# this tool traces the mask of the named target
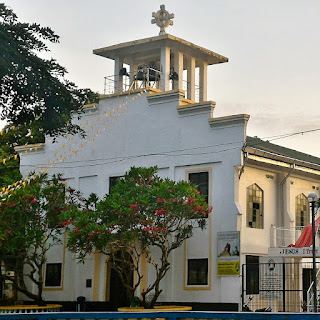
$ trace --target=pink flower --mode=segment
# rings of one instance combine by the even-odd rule
[[[197,211],[202,211],[203,209],[203,207],[201,206],[199,206],[194,209]]]
[[[94,232],[90,232],[89,235],[89,237],[94,237],[95,235],[95,233]]]
[[[149,232],[153,229],[151,227],[148,227],[141,229],[146,232]]]
[[[80,230],[78,229],[74,229],[74,233],[79,234],[80,234]]]
[[[72,221],[70,220],[68,220],[61,223],[62,226],[66,226],[72,224]]]
[[[5,230],[5,233],[9,235],[12,235],[13,231],[12,233],[12,230]]]
[[[161,203],[165,203],[165,199],[162,199],[158,197],[157,200],[157,202]]]
[[[32,199],[34,200],[31,200],[32,205],[33,204],[38,202],[38,200],[36,199]]]
[[[200,194],[200,191],[198,190],[195,192],[198,194]]]
[[[138,204],[131,204],[130,208],[133,210],[137,210],[138,206]]]
[[[188,201],[187,199],[186,204],[191,204],[196,201],[194,198],[188,198]]]
[[[71,194],[74,193],[75,189],[71,188],[69,188],[69,191]]]
[[[17,204],[14,202],[8,202],[7,205],[9,207],[13,207]]]
[[[211,213],[213,209],[212,205],[209,210],[209,213]]]
[[[162,215],[168,212],[167,211],[166,209],[159,209],[157,210],[156,211],[157,216],[158,215]]]

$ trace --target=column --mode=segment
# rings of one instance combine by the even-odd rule
[[[170,63],[170,48],[168,47],[163,47],[161,48],[160,67],[161,74],[160,77],[160,90],[164,91],[168,91],[169,89],[169,83]]]
[[[199,97],[199,102],[207,101],[207,63],[204,61],[200,61],[199,70],[199,84],[200,88]]]
[[[189,57],[187,64],[187,99],[194,101],[195,101],[195,58],[193,57]]]
[[[174,52],[174,71],[178,74],[179,78],[179,79],[174,81],[173,88],[175,90],[180,89],[178,90],[183,90],[183,54],[180,52],[176,50]]]
[[[132,86],[133,81],[134,83],[136,73],[138,68],[138,67],[137,63],[133,62],[131,62],[130,65],[130,75],[129,73],[130,79],[130,88],[134,90],[135,89],[137,88],[134,86]]]
[[[115,58],[114,71],[114,91],[115,93],[123,91],[123,77],[121,76],[119,76],[119,72],[123,67],[123,59],[118,56]]]

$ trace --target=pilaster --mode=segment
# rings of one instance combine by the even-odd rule
[[[119,72],[123,67],[123,60],[121,57],[117,56],[115,59],[114,70],[114,92],[121,92],[123,89],[123,77],[121,76],[119,76]]]
[[[190,57],[188,58],[187,69],[187,98],[190,100],[195,101],[195,59],[194,57]]]
[[[207,101],[207,68],[208,64],[204,61],[202,61],[200,62],[199,71],[199,87],[200,85],[199,100],[200,102],[205,101]]]
[[[160,83],[160,90],[167,91],[169,90],[169,83],[170,63],[170,48],[165,46],[163,47],[161,47],[160,68],[161,72]]]
[[[183,53],[177,50],[175,50],[174,53],[174,70],[178,75],[178,80],[174,80],[173,87],[174,90],[183,90]]]

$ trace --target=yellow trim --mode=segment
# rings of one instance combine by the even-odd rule
[[[61,272],[61,286],[59,287],[46,287],[45,284],[45,275],[46,267],[48,262],[45,263],[45,267],[43,269],[43,291],[59,291],[64,290],[64,272],[65,264],[66,246],[66,232],[64,232],[63,247],[63,256]],[[51,263],[50,261],[49,263]],[[52,263],[54,263],[53,261]]]
[[[45,143],[38,143],[36,144],[31,144],[20,146],[15,146],[14,149],[16,152],[26,151],[24,150],[29,150],[31,148],[35,149],[36,147],[37,151],[45,146]]]
[[[184,95],[184,91],[179,89],[175,90],[162,91],[158,89],[157,90],[156,88],[154,92],[149,94],[149,95],[153,97],[158,96],[170,95],[173,94],[178,93],[182,95]]]
[[[143,276],[140,283],[140,291],[141,293],[145,291],[147,287],[148,281],[148,277],[147,268],[148,270],[147,263],[146,255],[147,254],[143,253],[141,261],[141,273]]]
[[[108,266],[108,261],[112,258],[108,256],[105,261],[104,276],[105,281],[104,288],[104,300],[106,301],[110,301],[110,283],[111,269],[109,265]]]
[[[94,272],[93,291],[93,301],[99,301],[99,293],[100,275],[101,257],[101,253],[99,252],[95,252],[94,257]]]
[[[97,103],[88,103],[90,104],[85,104],[83,107],[83,109],[95,109],[95,107]]]
[[[211,105],[211,107],[215,107],[216,103],[217,102],[211,101],[203,101],[205,102],[196,103],[181,105],[176,107],[178,111],[179,110],[183,110],[191,108],[204,106]]]
[[[44,306],[30,305],[24,305],[6,306],[0,306],[0,310],[16,311],[21,310],[43,310],[54,309],[58,309],[55,311],[59,311],[61,309],[62,305],[58,304],[49,304]]]
[[[184,245],[184,290],[211,290],[212,284],[212,237],[211,226],[212,216],[209,212],[207,229],[209,230],[209,246],[208,251],[209,249],[208,264],[208,285],[200,286],[193,286],[187,285],[187,261],[188,261],[187,242],[189,240],[185,240]],[[189,173],[198,172],[209,172],[209,180],[208,185],[209,183],[208,200],[208,206],[211,206],[212,200],[212,167],[198,167],[200,168],[185,169],[185,181],[189,181],[188,177]]]
[[[280,161],[275,160],[262,157],[254,155],[249,154],[248,157],[248,159],[250,159],[261,162],[269,164],[277,165],[278,166],[289,168],[291,168],[291,164]]]
[[[147,88],[140,89],[136,89],[128,91],[120,92],[115,93],[107,95],[102,95],[99,97],[101,100],[114,97],[126,96],[128,95],[141,93],[145,91],[149,91],[152,92],[157,93],[161,92],[161,90],[150,87],[145,87]]]

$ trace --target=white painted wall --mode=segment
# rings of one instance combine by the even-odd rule
[[[182,246],[171,255],[172,267],[162,284],[164,291],[159,300],[164,301],[205,302],[237,302],[240,298],[240,282],[238,277],[217,277],[216,259],[217,253],[217,232],[237,230],[238,209],[235,204],[234,177],[234,168],[241,164],[241,150],[245,137],[245,121],[230,121],[225,124],[213,127],[209,125],[210,112],[202,112],[186,115],[179,115],[176,108],[179,103],[177,94],[168,99],[166,95],[149,105],[146,93],[102,99],[97,110],[86,113],[79,122],[89,132],[86,140],[75,137],[60,138],[55,144],[47,138],[44,150],[21,155],[21,170],[25,176],[32,170],[48,167],[50,174],[62,172],[72,187],[79,188],[87,195],[91,192],[96,192],[100,197],[109,191],[109,177],[122,175],[133,166],[159,166],[159,176],[180,180],[186,179],[186,172],[190,170],[201,170],[206,167],[210,172],[210,204],[213,208],[206,231],[196,231],[194,237],[187,241],[186,248]],[[82,266],[77,264],[72,253],[65,253],[65,273],[63,291],[45,291],[44,298],[50,300],[75,300],[77,296],[84,295],[88,300],[92,299],[93,288],[85,288],[85,279],[94,277],[94,260],[90,259]],[[211,286],[205,290],[185,290],[185,263],[188,258],[210,258],[209,271],[211,279]],[[103,301],[105,284],[103,263],[101,261],[99,289],[99,301]],[[152,277],[152,269],[148,270],[148,278]],[[53,249],[53,256],[58,255],[58,251]],[[267,232],[263,232],[264,236],[268,237]],[[112,112],[111,118],[108,112]]]

